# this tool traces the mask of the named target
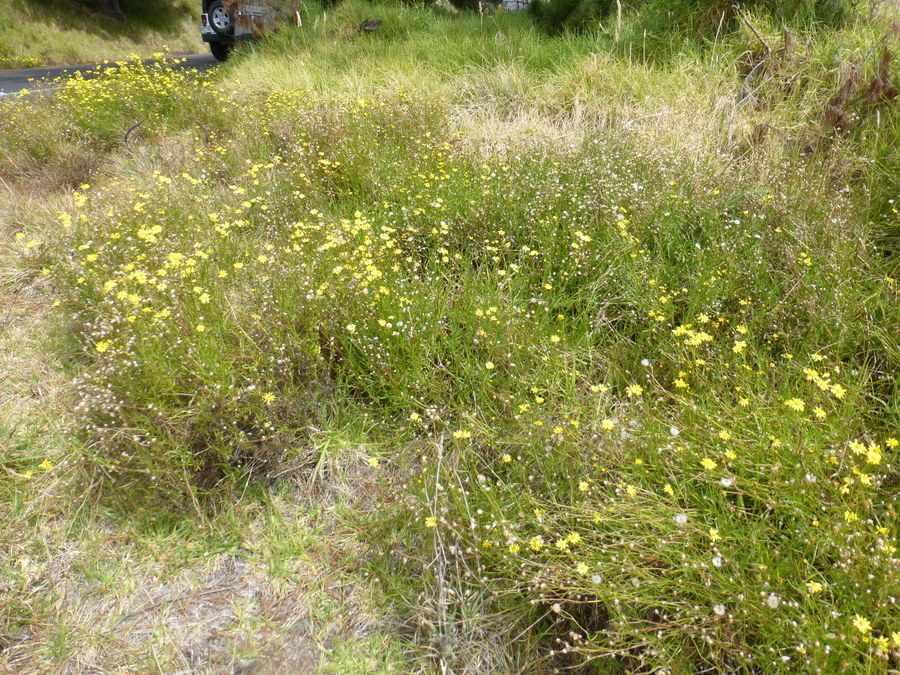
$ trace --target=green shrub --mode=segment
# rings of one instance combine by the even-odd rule
[[[595,27],[615,9],[615,3],[608,0],[536,0],[530,4],[529,9],[535,19],[536,24],[551,34],[557,34],[565,30],[580,30]]]

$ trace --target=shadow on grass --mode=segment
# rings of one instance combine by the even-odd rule
[[[164,34],[176,32],[187,18],[199,12],[200,3],[187,0],[119,0],[125,21],[120,21],[92,10],[75,0],[16,0],[25,8],[35,21],[55,25],[65,29],[78,30],[103,36],[110,39],[125,37],[139,37],[143,34],[153,32]]]

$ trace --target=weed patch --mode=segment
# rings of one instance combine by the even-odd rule
[[[888,232],[897,219],[890,192],[897,118],[883,61],[860,66],[860,81],[876,81],[880,98],[867,109],[860,90],[837,101],[847,76],[821,58],[785,56],[754,72],[755,102],[745,100],[748,75],[738,65],[756,36],[731,35],[718,52],[701,50],[668,61],[634,60],[602,36],[539,37],[524,17],[451,17],[422,8],[379,6],[384,34],[348,44],[344,36],[365,8],[347,3],[329,15],[308,9],[303,30],[283,30],[217,79],[132,66],[61,90],[44,113],[71,126],[43,147],[34,110],[20,100],[9,107],[32,130],[19,138],[0,128],[11,155],[40,167],[76,142],[103,154],[107,173],[72,191],[59,214],[36,215],[18,234],[25,268],[53,285],[60,319],[73,338],[65,354],[79,366],[76,424],[85,474],[108,495],[127,493],[201,519],[282,489],[285,480],[306,484],[354,466],[358,497],[347,520],[374,553],[363,567],[407,618],[406,628],[424,658],[444,668],[482,670],[595,667],[625,670],[819,672],[889,669],[898,660],[896,515],[898,303]],[[321,531],[269,514],[269,534],[256,542],[272,579],[289,578],[292,562],[316,550]],[[860,53],[887,33],[883,25],[847,29],[846,42]],[[829,103],[855,112],[853,125],[839,132],[820,123]],[[123,131],[143,119],[141,143],[126,147]],[[75,638],[61,629],[54,648],[62,661]],[[822,32],[821,54],[837,45],[837,33]],[[761,123],[779,132],[750,143]]]

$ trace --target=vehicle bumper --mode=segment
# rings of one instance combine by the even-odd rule
[[[210,24],[207,13],[202,13],[200,19],[200,29],[201,35],[206,42],[206,38],[210,36],[220,37],[215,31]]]

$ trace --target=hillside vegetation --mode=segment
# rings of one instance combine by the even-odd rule
[[[87,536],[106,557],[127,546],[138,576],[165,562],[168,578],[210,556],[226,554],[251,569],[265,590],[225,628],[230,661],[189,661],[212,669],[253,657],[264,673],[272,632],[282,640],[296,620],[269,611],[292,593],[327,587],[304,620],[319,626],[317,666],[327,671],[554,672],[887,672],[900,666],[898,475],[898,109],[892,63],[900,32],[892,3],[848,11],[838,19],[783,17],[760,7],[721,17],[712,33],[691,24],[665,35],[645,29],[659,2],[552,36],[527,13],[470,13],[350,0],[325,9],[305,4],[300,20],[207,75],[138,64],[0,104],[0,178],[12,199],[4,214],[17,259],[7,288],[47,298],[43,351],[69,372],[63,443],[48,423],[8,421],[3,489],[9,511],[6,634],[15,636],[0,662],[169,671],[188,663],[169,622],[131,645],[127,662],[100,648],[83,617],[92,612],[112,626],[134,626],[130,592],[84,563],[69,580],[40,585],[58,563],[55,551]],[[118,604],[61,608],[52,593],[77,582],[80,598],[111,592]],[[335,608],[332,581],[357,590],[343,611]],[[371,34],[356,29],[367,18],[383,21]]]
[[[123,22],[97,13],[75,0],[0,0],[0,69],[92,63],[107,60],[118,60],[136,56],[147,57],[166,49],[175,53],[192,53],[205,50],[199,35],[199,3],[192,0],[122,0]]]

